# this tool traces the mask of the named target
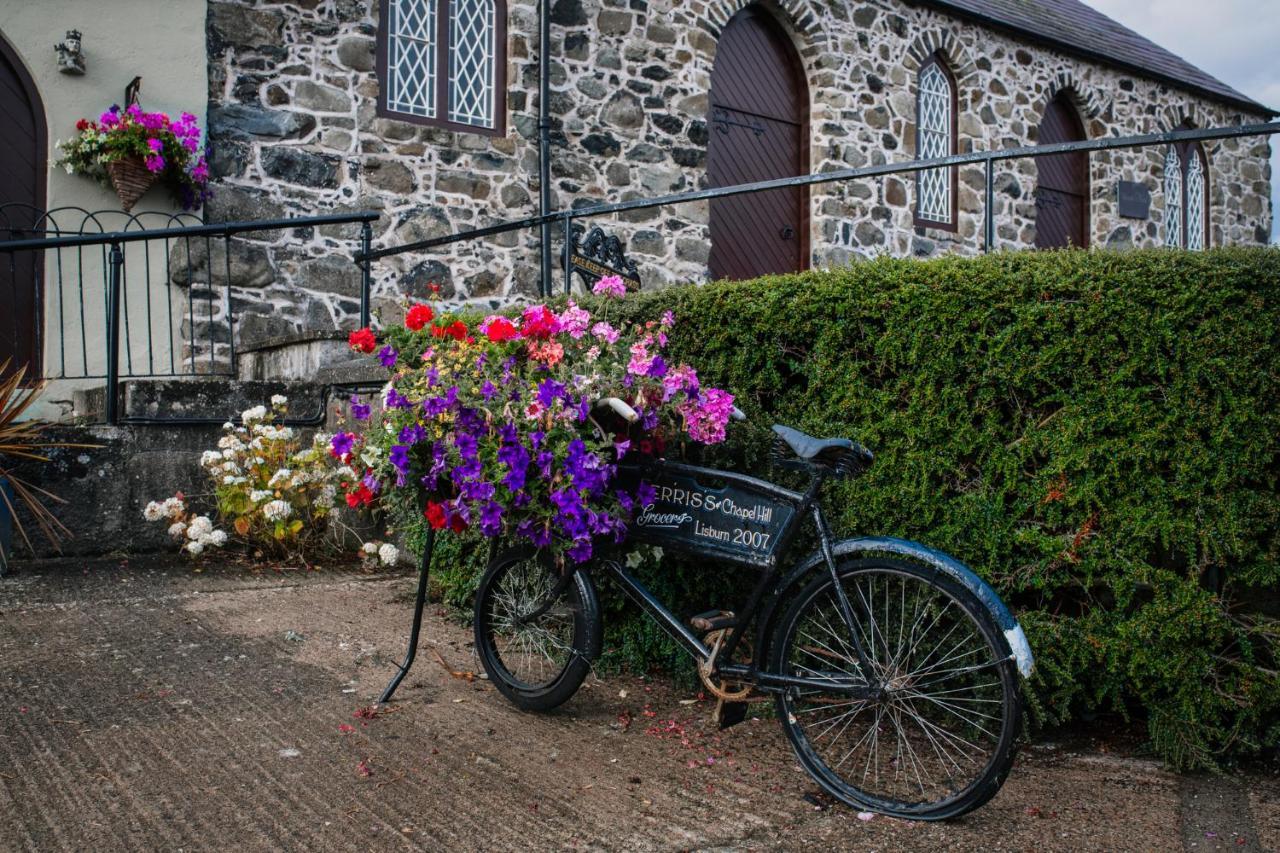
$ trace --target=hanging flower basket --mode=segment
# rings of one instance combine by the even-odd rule
[[[169,188],[185,210],[194,210],[209,197],[209,166],[201,150],[199,129],[196,116],[184,112],[176,121],[163,112],[147,113],[135,104],[124,110],[115,105],[94,121],[82,119],[76,123],[77,135],[65,142],[57,143],[64,155],[56,162],[69,173],[84,175],[114,189],[127,213],[153,185],[161,184]]]
[[[141,156],[133,156],[107,163],[105,167],[111,183],[123,206],[124,212],[130,212],[135,203],[152,187],[158,178],[158,174],[149,170]]]

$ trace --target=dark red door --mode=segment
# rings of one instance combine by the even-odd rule
[[[45,187],[46,137],[44,112],[33,82],[14,51],[0,37],[0,240],[30,237],[43,207]],[[31,252],[0,254],[0,365],[11,360],[10,371],[26,365],[28,378],[38,377],[40,373],[38,323],[41,255]]]
[[[1074,152],[1036,158],[1038,174],[1036,197],[1037,218],[1035,246],[1039,249],[1088,246],[1088,195],[1089,191],[1088,156],[1085,152]],[[1075,109],[1065,95],[1059,94],[1048,105],[1040,125],[1037,142],[1041,145],[1085,140],[1085,132]]]
[[[802,67],[794,48],[772,15],[757,6],[749,6],[733,17],[720,36],[712,76],[709,119],[708,170],[710,186],[724,186],[805,174],[808,169],[808,94]],[[713,278],[747,279],[765,274],[791,272],[808,267],[808,202],[806,189],[791,188],[713,199],[710,208],[710,271]]]

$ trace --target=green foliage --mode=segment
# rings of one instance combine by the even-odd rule
[[[623,310],[640,319],[676,312],[671,356],[697,364],[704,380],[734,391],[751,424],[735,428],[715,463],[764,473],[768,425],[779,421],[816,434],[853,436],[877,453],[876,465],[862,479],[833,485],[824,497],[837,531],[913,538],[956,555],[994,585],[1023,621],[1038,660],[1028,697],[1037,722],[1050,725],[1102,708],[1145,718],[1156,750],[1177,767],[1208,766],[1258,751],[1280,734],[1280,681],[1276,613],[1280,587],[1280,340],[1280,252],[1269,248],[1190,253],[1168,251],[1023,253],[924,262],[882,259],[843,269],[664,291],[624,301]],[[671,653],[632,610],[606,641],[632,663],[670,663]],[[690,597],[706,568],[678,564],[650,577],[655,592],[697,609],[730,603]]]

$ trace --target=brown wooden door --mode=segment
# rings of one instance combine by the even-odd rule
[[[733,17],[720,36],[712,77],[709,120],[708,171],[710,186],[724,186],[805,174],[808,169],[808,94],[801,63],[792,44],[773,17],[758,6],[749,6]],[[747,279],[765,274],[791,272],[808,267],[808,200],[805,188],[787,188],[711,200],[710,214],[711,253],[709,267],[713,278]]]
[[[30,237],[44,203],[46,151],[46,136],[44,112],[33,82],[14,51],[0,37],[0,240]],[[11,370],[26,365],[29,379],[40,376],[38,322],[41,255],[31,252],[0,254],[0,364],[11,359]]]
[[[1088,246],[1088,196],[1089,192],[1088,155],[1083,152],[1072,152],[1036,158],[1038,174],[1036,197],[1037,218],[1035,246],[1039,249]],[[1074,107],[1064,95],[1060,94],[1051,101],[1040,124],[1037,143],[1041,145],[1085,140],[1085,132]]]

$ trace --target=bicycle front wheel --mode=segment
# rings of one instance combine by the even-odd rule
[[[837,690],[795,688],[778,695],[779,717],[802,765],[830,794],[855,807],[910,819],[935,820],[958,816],[981,806],[995,794],[1011,769],[1021,718],[1021,702],[1015,668],[994,619],[967,589],[928,568],[894,559],[861,559],[840,565],[838,575],[856,624],[847,626],[835,584],[828,573],[816,579],[801,592],[780,624],[773,644],[773,671],[799,677],[881,684],[876,698],[858,698]],[[864,672],[855,649],[855,631],[871,672]]]
[[[474,625],[476,648],[487,675],[502,694],[523,710],[542,711],[554,708],[568,700],[581,685],[601,647],[601,618],[594,587],[584,572],[577,571],[554,599],[550,600],[560,578],[546,554],[530,548],[518,548],[500,554],[490,564],[476,592]]]

